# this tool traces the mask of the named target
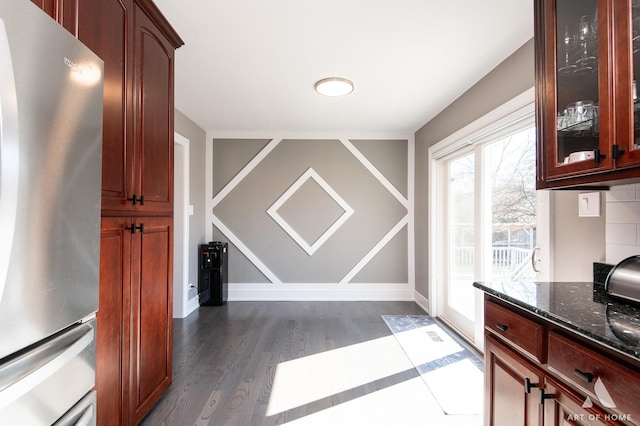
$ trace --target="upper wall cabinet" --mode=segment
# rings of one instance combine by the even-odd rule
[[[173,96],[174,50],[184,43],[149,0],[85,0],[79,14],[80,18],[79,38],[105,60],[104,122],[103,139],[102,204],[103,215],[142,214],[167,214],[172,212],[173,168]]]
[[[640,179],[640,113],[636,89],[636,80],[640,81],[640,28],[640,0],[535,0],[536,90],[537,129],[538,135],[538,189],[546,188],[615,183],[621,179]]]

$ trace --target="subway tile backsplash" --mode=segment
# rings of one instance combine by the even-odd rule
[[[627,257],[634,255],[640,254],[640,184],[631,184],[633,185],[613,186],[606,194],[606,263],[611,264],[615,264]]]

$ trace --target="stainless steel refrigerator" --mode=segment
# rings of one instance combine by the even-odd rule
[[[95,314],[98,308],[100,203],[101,184],[103,65],[100,59],[28,0],[0,0],[0,425],[95,424]]]

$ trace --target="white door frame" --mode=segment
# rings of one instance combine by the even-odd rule
[[[178,157],[174,158],[174,176],[180,174],[182,185],[174,185],[174,267],[181,266],[181,271],[174,271],[173,298],[173,318],[184,318],[194,310],[193,303],[190,303],[188,296],[190,287],[189,278],[189,194],[190,187],[189,183],[190,169],[190,141],[175,131],[174,136],[174,148],[182,148],[182,162],[178,165]],[[181,252],[176,248],[182,248]],[[175,179],[176,184],[179,179]]]

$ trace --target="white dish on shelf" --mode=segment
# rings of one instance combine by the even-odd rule
[[[594,159],[595,155],[593,150],[589,151],[583,151],[575,152],[571,153],[568,157],[568,163],[572,163],[592,159]]]

